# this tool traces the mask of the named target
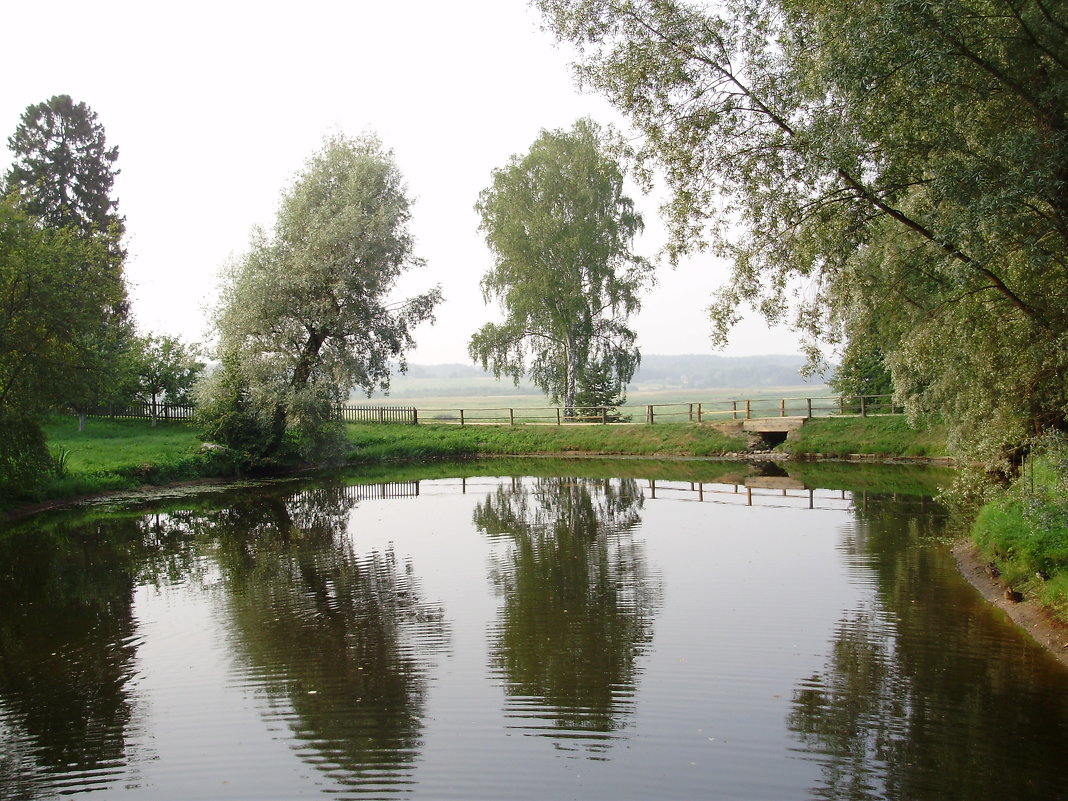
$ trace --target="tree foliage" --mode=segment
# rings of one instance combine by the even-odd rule
[[[486,240],[494,254],[495,265],[482,280],[484,299],[498,299],[505,316],[504,322],[485,324],[468,343],[471,357],[498,376],[509,375],[518,383],[525,374],[555,402],[562,400],[568,417],[574,414],[577,383],[587,366],[595,363],[609,370],[622,385],[629,381],[639,361],[634,332],[626,326],[629,316],[640,307],[638,293],[648,278],[649,263],[631,251],[633,239],[644,223],[623,188],[623,175],[618,164],[605,153],[610,136],[586,118],[566,130],[543,131],[526,155],[514,156],[506,167],[493,171],[492,185],[483,191],[476,206]]]
[[[104,263],[95,256],[84,264],[85,276],[70,276],[76,285],[85,282],[91,300],[101,279],[113,283],[103,299],[105,315],[93,335],[82,342],[81,362],[84,366],[78,381],[65,387],[68,405],[84,410],[88,407],[127,401],[120,368],[129,361],[133,344],[133,328],[123,273],[125,256],[123,245],[124,221],[118,212],[118,201],[112,197],[119,148],[107,146],[105,132],[96,115],[84,102],[75,103],[68,95],[58,95],[27,108],[8,144],[16,159],[5,177],[5,192],[23,213],[50,229],[67,231],[70,235],[93,240],[108,254]]]
[[[839,340],[847,329],[876,330],[901,399],[915,412],[940,411],[953,426],[958,449],[991,457],[1035,427],[1064,426],[1068,403],[1068,51],[1068,18],[1063,5],[1034,0],[880,0],[864,4],[822,0],[730,0],[713,8],[677,0],[537,0],[552,30],[581,48],[580,77],[586,84],[608,95],[644,136],[634,155],[648,176],[660,169],[673,192],[666,209],[675,257],[710,245],[733,259],[733,275],[711,307],[716,336],[723,342],[741,304],[750,303],[775,322],[788,317],[815,342]]]
[[[409,231],[410,203],[393,156],[372,135],[354,139],[338,136],[327,140],[282,197],[273,232],[255,231],[249,250],[227,274],[216,322],[219,335],[219,353],[235,374],[226,380],[235,397],[242,397],[265,433],[266,453],[276,453],[289,433],[308,450],[323,445],[336,425],[336,405],[346,399],[351,389],[388,389],[391,362],[397,359],[404,370],[404,352],[414,345],[411,328],[429,318],[441,296],[438,288],[395,303],[392,294],[403,271],[423,264],[413,253],[413,239]],[[212,388],[221,384],[212,381],[205,393],[210,406]]]
[[[118,157],[118,147],[108,147],[103,126],[98,122],[96,113],[83,102],[76,103],[67,95],[58,95],[26,109],[15,132],[8,140],[8,146],[15,155],[15,161],[6,177],[6,191],[20,196],[27,213],[41,218],[45,224],[55,228],[72,227],[85,232],[105,232],[114,227],[121,237],[124,222],[117,210],[118,203],[112,196],[114,180],[119,171],[114,167]]]
[[[206,365],[200,358],[199,348],[182,342],[178,337],[149,334],[135,339],[133,359],[134,381],[138,398],[144,402],[150,404],[152,421],[154,426],[158,416],[159,403],[182,404],[190,402],[193,387]]]
[[[4,431],[0,460],[0,487],[25,489],[40,477],[49,463],[40,424],[44,415],[71,402],[97,386],[100,363],[99,336],[110,310],[122,295],[121,283],[114,280],[111,257],[102,239],[81,237],[70,229],[46,228],[6,200],[0,202],[0,430]]]
[[[879,348],[870,342],[863,339],[850,339],[845,348],[840,362],[828,384],[841,396],[860,396],[893,395],[892,377],[886,366],[884,356]]]

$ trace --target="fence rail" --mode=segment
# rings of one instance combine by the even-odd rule
[[[187,421],[193,419],[196,413],[195,406],[187,405],[145,402],[132,404],[95,407],[84,411],[76,410],[75,414],[91,417],[118,419],[150,419],[154,417],[161,421]]]
[[[720,422],[772,417],[813,417],[839,415],[881,415],[902,413],[902,408],[894,404],[890,395],[866,395],[740,399],[678,403],[634,405],[621,407],[577,407],[569,417],[561,407],[436,408],[426,409],[404,406],[376,405],[341,405],[337,411],[344,422],[418,424],[427,422],[465,425],[507,425],[526,424],[559,425],[677,422]],[[86,416],[122,419],[149,419],[153,417],[153,403],[93,409]],[[189,420],[195,416],[195,407],[170,404],[155,404],[155,417],[160,420]]]
[[[418,410],[418,418],[423,422],[446,423],[464,425],[489,424],[550,424],[554,425],[675,422],[718,422],[770,417],[809,417],[840,415],[882,415],[903,413],[902,407],[894,404],[890,395],[867,395],[863,396],[828,396],[723,400],[717,401],[634,405],[619,407],[578,407],[569,418],[560,407],[509,407],[469,409],[461,408],[434,408]]]
[[[346,422],[418,424],[418,410],[413,407],[358,405],[343,405],[339,407],[340,418]]]

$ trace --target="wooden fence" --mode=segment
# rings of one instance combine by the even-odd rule
[[[902,408],[893,404],[891,395],[867,395],[748,399],[627,406],[618,408],[594,407],[575,408],[573,417],[566,416],[560,407],[508,407],[468,409],[462,408],[438,408],[411,410],[413,423],[426,422],[467,425],[487,424],[492,425],[538,424],[547,425],[679,422],[719,422],[771,417],[810,417],[840,415],[881,415],[902,413]]]
[[[345,422],[419,424],[419,412],[413,407],[358,405],[343,405],[338,408],[340,416]]]
[[[75,414],[83,414],[87,417],[119,419],[152,419],[154,415],[158,421],[187,421],[194,418],[196,411],[194,406],[162,403],[145,402],[118,406],[95,407],[84,412],[75,411]]]
[[[465,425],[508,425],[525,424],[556,425],[679,422],[705,423],[773,417],[810,417],[840,415],[881,415],[902,413],[901,407],[894,405],[890,395],[866,395],[747,399],[627,406],[619,408],[597,407],[576,408],[569,418],[560,407],[439,408],[431,409],[383,405],[341,405],[338,412],[341,421],[358,423],[403,424],[438,423]],[[151,419],[153,407],[151,403],[95,409],[86,416],[122,419]],[[195,407],[156,403],[156,417],[160,420],[189,420],[195,416]]]

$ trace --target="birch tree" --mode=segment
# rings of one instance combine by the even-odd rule
[[[495,264],[481,282],[485,302],[499,301],[504,321],[485,324],[470,338],[470,357],[497,376],[508,375],[518,384],[524,374],[556,403],[562,402],[566,417],[574,417],[576,388],[586,365],[597,364],[624,385],[632,376],[641,358],[627,320],[640,306],[639,291],[651,279],[649,263],[632,251],[633,240],[644,224],[625,191],[620,165],[605,152],[610,135],[586,118],[566,130],[543,131],[526,154],[513,156],[508,165],[493,172],[491,185],[482,192],[476,206],[486,240],[494,256]]]

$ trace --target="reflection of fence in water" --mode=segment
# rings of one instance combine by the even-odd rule
[[[706,502],[733,505],[841,511],[860,509],[866,510],[889,501],[899,508],[902,504],[921,512],[942,513],[942,507],[934,499],[920,495],[901,495],[894,493],[870,493],[866,491],[855,492],[847,490],[815,489],[807,488],[799,481],[783,477],[748,477],[743,484],[710,484],[691,482],[651,480],[647,482],[650,500],[676,500],[684,502]]]
[[[887,498],[900,502],[899,496],[837,490],[807,488],[799,481],[785,477],[768,477],[752,476],[741,483],[727,484],[649,479],[644,482],[642,493],[648,500],[674,500],[684,502],[715,503],[730,505],[846,511],[855,508],[866,508]],[[435,479],[428,482],[414,481],[348,485],[343,490],[345,497],[352,500],[373,500],[492,492],[504,483],[517,488],[524,482],[520,477],[474,480],[462,477],[454,480]],[[922,508],[929,504],[934,508],[934,502],[920,497],[909,496]]]
[[[343,488],[343,493],[346,498],[352,500],[366,500],[416,497],[420,496],[420,481],[409,481],[407,482],[386,482],[371,484],[362,484],[348,485]]]
[[[714,503],[729,505],[816,509],[825,510],[848,510],[853,507],[854,499],[850,491],[840,490],[808,489],[800,482],[786,478],[751,477],[741,484],[717,484],[713,483],[648,480],[648,492],[651,500],[675,500],[685,502]]]

